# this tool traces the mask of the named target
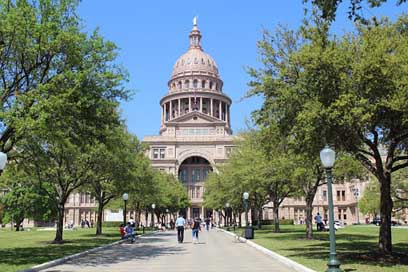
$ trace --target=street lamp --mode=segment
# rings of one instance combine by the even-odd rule
[[[124,201],[124,205],[123,218],[123,224],[126,225],[126,206],[128,198],[129,197],[127,193],[124,193],[122,196],[122,197]]]
[[[245,211],[245,225],[246,223],[245,230],[245,238],[248,239],[253,239],[254,237],[254,231],[252,227],[253,226],[249,226],[248,213],[248,204],[249,194],[248,192],[244,192],[243,195],[243,199]]]
[[[152,208],[152,213],[151,226],[153,229],[154,225],[154,211],[156,206],[154,202],[151,206]]]
[[[224,205],[226,206],[225,215],[226,222],[225,222],[227,227],[227,231],[229,231],[229,227],[228,220],[229,211],[230,203],[228,202]]]
[[[3,171],[7,162],[7,154],[2,152],[0,152],[0,176]]]
[[[320,158],[325,169],[326,169],[327,183],[328,192],[329,212],[330,236],[330,251],[329,260],[327,265],[328,267],[327,272],[341,272],[340,266],[340,262],[337,260],[336,255],[335,233],[334,224],[334,212],[333,208],[332,187],[332,170],[335,160],[335,153],[330,147],[326,145],[324,149],[321,150],[320,154]]]
[[[359,215],[359,188],[352,188],[352,192],[356,200],[356,208],[357,220],[357,224],[360,224]]]

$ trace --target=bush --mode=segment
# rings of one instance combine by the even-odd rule
[[[280,219],[279,222],[280,225],[294,225],[294,220],[292,219]],[[261,225],[272,225],[274,224],[274,220],[267,219],[269,220],[261,220]],[[256,222],[255,220],[254,225],[256,225],[257,221]]]
[[[123,222],[113,221],[104,221],[106,222],[102,222],[102,227],[115,227],[119,228],[122,223]]]

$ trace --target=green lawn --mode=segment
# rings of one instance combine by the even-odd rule
[[[336,232],[336,244],[338,257],[341,263],[341,268],[345,271],[390,272],[408,271],[408,228],[393,228],[392,234],[394,255],[387,258],[383,258],[377,253],[378,231],[378,227],[374,226],[351,226],[341,229]],[[255,239],[252,241],[317,271],[325,271],[329,253],[329,232],[314,232],[315,239],[311,240],[304,239],[305,235],[305,226],[282,226],[282,233],[273,233],[271,228],[268,226],[263,229],[255,231]],[[237,234],[241,235],[243,230],[236,230]]]
[[[41,231],[37,230],[18,232],[7,230],[0,230],[0,272],[16,271],[34,266],[35,265],[76,253],[92,248],[119,240],[119,232],[117,228],[103,228],[104,235],[100,237],[95,237],[95,228],[92,229],[83,229],[64,231],[64,237],[65,243],[61,245],[57,245],[51,243],[55,236],[55,231]]]

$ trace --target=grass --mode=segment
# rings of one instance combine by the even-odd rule
[[[17,232],[8,230],[0,230],[0,271],[5,272],[16,271],[29,268],[35,265],[76,253],[116,241],[119,239],[119,232],[117,228],[104,228],[102,236],[95,237],[95,228],[91,229],[81,229],[70,231],[64,230],[64,243],[60,245],[51,243],[55,236],[55,231],[40,231],[34,229],[30,231]]]
[[[389,272],[397,272],[408,271],[408,228],[392,228],[393,250],[393,256],[383,257],[377,252],[378,234],[378,226],[363,226],[351,226],[341,229],[336,232],[336,240],[337,256],[341,263],[341,268],[346,272],[350,271]],[[329,253],[329,232],[315,232],[313,241],[305,239],[305,226],[281,226],[281,233],[274,233],[272,227],[268,226],[264,226],[262,230],[255,230],[255,237],[254,242],[317,271],[325,271],[327,268],[327,264]],[[241,236],[243,229],[237,229],[236,233]]]

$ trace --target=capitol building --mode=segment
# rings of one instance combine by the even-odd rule
[[[210,171],[214,171],[218,165],[225,162],[234,145],[233,140],[230,118],[231,99],[223,91],[223,82],[219,74],[217,65],[213,58],[204,51],[201,45],[202,36],[198,28],[196,18],[189,36],[189,47],[186,53],[180,56],[175,63],[168,85],[168,93],[160,100],[161,114],[160,134],[156,136],[146,136],[143,141],[149,146],[148,156],[152,163],[153,167],[176,175],[187,188],[191,204],[184,212],[187,218],[199,217],[203,218],[213,215],[211,210],[206,210],[203,206],[204,183]]]

